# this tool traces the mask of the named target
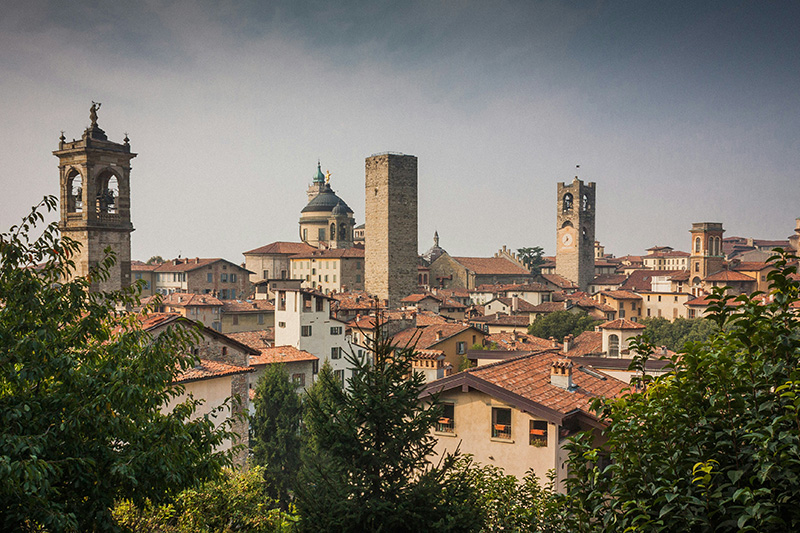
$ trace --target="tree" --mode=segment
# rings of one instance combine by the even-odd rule
[[[163,257],[159,255],[156,255],[149,258],[146,263],[148,265],[156,265],[164,263],[164,261]]]
[[[569,500],[578,520],[573,531],[797,531],[800,525],[800,423],[800,317],[797,312],[800,290],[794,256],[773,257],[775,271],[769,273],[770,286],[769,299],[762,295],[727,297],[721,288],[715,290],[709,316],[719,329],[707,341],[687,343],[682,353],[672,359],[673,372],[653,378],[644,391],[597,404],[598,414],[610,424],[604,434],[612,464],[602,469],[595,464],[601,450],[593,449],[587,437],[571,443],[570,462],[573,468]]]
[[[48,196],[20,224],[0,236],[0,444],[0,530],[29,529],[99,531],[115,529],[110,511],[116,498],[128,498],[137,503],[163,500],[192,483],[218,475],[221,467],[231,463],[232,451],[218,452],[215,448],[232,436],[227,423],[216,429],[213,418],[192,418],[198,401],[189,399],[167,414],[160,409],[183,390],[172,384],[179,372],[195,365],[190,348],[197,334],[178,327],[154,339],[142,330],[135,316],[116,314],[113,304],[134,305],[138,300],[138,287],[111,293],[89,293],[92,280],[105,279],[114,260],[113,254],[92,270],[88,277],[65,281],[74,269],[73,258],[81,245],[66,238],[59,240],[56,223],[49,225],[38,239],[28,237],[42,217],[42,209],[55,210],[56,199]]]
[[[534,322],[528,328],[528,333],[534,336],[546,339],[553,337],[560,341],[566,336],[570,334],[576,336],[585,331],[590,330],[602,322],[593,318],[584,312],[575,313],[565,310],[563,311],[557,311],[543,315],[538,316]]]
[[[268,487],[267,492],[270,497],[278,501],[283,509],[287,509],[290,502],[290,493],[294,488],[300,464],[300,452],[301,440],[299,434],[302,411],[301,401],[283,365],[269,365],[257,383],[255,402],[255,412],[251,418],[251,439],[253,459],[255,464],[264,466],[264,479]]]
[[[703,318],[688,319],[684,318],[677,318],[671,322],[662,317],[644,318],[641,322],[646,326],[643,332],[652,344],[658,347],[665,346],[674,351],[681,351],[687,342],[698,342],[708,340],[718,329],[713,321]]]
[[[535,247],[529,247],[521,248],[517,250],[519,258],[532,274],[538,275],[541,274],[541,267],[545,262],[543,255],[544,251],[542,247],[537,246]]]
[[[321,452],[320,444],[315,436],[323,435],[328,421],[318,415],[325,412],[335,412],[343,404],[346,398],[341,385],[334,373],[329,360],[326,359],[319,371],[313,384],[307,391],[305,399],[306,408],[303,413],[304,429],[304,448],[310,455],[303,460],[308,462],[312,456]],[[315,406],[315,410],[309,409],[311,405]]]
[[[421,374],[412,372],[413,348],[395,347],[379,333],[368,347],[372,357],[358,358],[352,353],[346,356],[354,369],[346,391],[329,389],[325,397],[334,401],[323,400],[316,394],[307,397],[309,427],[315,448],[303,467],[296,500],[303,528],[312,531],[398,531],[447,530],[449,513],[455,503],[445,497],[445,476],[455,460],[452,456],[445,457],[437,468],[428,464],[435,442],[429,431],[441,414],[439,403],[421,404],[417,399],[425,380]]]

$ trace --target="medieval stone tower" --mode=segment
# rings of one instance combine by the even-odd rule
[[[556,273],[576,283],[581,291],[587,291],[589,285],[594,278],[595,213],[596,185],[593,181],[586,184],[576,177],[571,184],[557,183],[557,234]]]
[[[365,201],[366,214],[365,221],[365,288],[367,292],[389,302],[390,307],[396,307],[401,299],[413,293],[417,287],[418,242],[417,237],[417,208],[418,204],[417,185],[417,156],[389,153],[381,153],[366,158],[365,169],[366,176]]]
[[[74,260],[76,267],[73,276],[85,276],[106,257],[104,250],[109,247],[116,254],[116,262],[111,269],[107,280],[94,282],[91,289],[97,291],[117,290],[131,284],[131,260],[130,235],[133,230],[130,215],[130,160],[137,155],[130,151],[129,138],[125,137],[122,145],[108,140],[105,133],[97,124],[97,111],[101,105],[93,103],[90,112],[91,125],[85,130],[80,140],[66,141],[62,132],[58,149],[52,153],[59,158],[60,188],[60,217],[59,228],[63,236],[80,242],[81,248]]]
[[[693,292],[699,294],[698,290],[703,280],[710,275],[723,270],[725,257],[722,248],[722,238],[724,231],[722,223],[703,222],[691,224],[690,278]]]

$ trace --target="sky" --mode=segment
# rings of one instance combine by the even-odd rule
[[[530,1],[228,1],[224,0],[116,2],[94,1],[2,0],[0,21],[0,163],[3,173],[0,197],[0,232],[18,222],[44,195],[58,194],[57,144],[62,129],[68,139],[79,138],[88,124],[91,101],[101,102],[98,123],[115,142],[129,135],[132,151],[132,258],[221,257],[239,263],[243,252],[279,240],[298,241],[298,219],[318,160],[331,175],[331,187],[354,209],[357,225],[364,222],[364,159],[390,150],[418,156],[419,250],[425,251],[438,230],[441,246],[455,256],[490,256],[502,247],[542,246],[547,254],[555,253],[556,183],[578,178],[597,183],[596,237],[613,255],[642,254],[654,244],[688,250],[692,222],[723,222],[727,235],[781,240],[792,233],[800,213],[800,2]]]

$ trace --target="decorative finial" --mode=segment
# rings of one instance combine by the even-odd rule
[[[63,142],[65,141],[64,130],[61,130],[61,135],[59,139],[62,143]]]
[[[439,246],[439,239],[438,230],[436,230],[434,234],[434,246],[437,247]]]
[[[98,102],[92,101],[92,106],[90,107],[90,111],[91,127],[97,127],[97,117],[98,119],[97,112],[102,104]]]
[[[127,132],[124,133],[125,136],[123,140],[125,144],[129,144],[129,140]]]
[[[330,180],[331,172],[328,170],[326,170],[325,180],[326,184],[329,184]]]

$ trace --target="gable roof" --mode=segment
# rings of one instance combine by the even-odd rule
[[[531,276],[531,273],[526,269],[503,257],[491,257],[487,258],[471,257],[451,257],[451,258],[466,269],[478,274],[487,275],[499,274]]]
[[[524,333],[502,332],[488,336],[485,341],[489,343],[496,343],[498,350],[519,351],[536,351],[552,349],[553,345],[552,341]]]
[[[206,267],[218,262],[224,262],[240,270],[251,273],[244,268],[232,262],[222,258],[196,258],[188,259],[174,259],[166,261],[153,270],[158,273],[169,272],[187,272]]]
[[[271,301],[265,300],[222,300],[222,313],[260,313],[274,311],[275,309],[274,305]]]
[[[660,277],[665,276],[670,277],[687,271],[679,270],[659,270],[637,269],[630,273],[627,280],[619,287],[620,290],[635,291],[651,291],[652,285],[652,278],[656,276]]]
[[[730,281],[737,282],[755,282],[756,280],[752,277],[740,272],[725,270],[707,276],[703,281],[715,281],[726,282]]]
[[[310,251],[315,249],[315,248],[305,243],[289,242],[277,241],[243,253],[243,255],[264,255],[268,254],[277,255],[293,255]]]
[[[552,284],[562,289],[577,289],[578,287],[575,283],[562,276],[558,274],[541,274],[541,277]]]
[[[161,304],[179,307],[201,306],[205,307],[222,306],[224,302],[208,294],[183,293],[177,292],[162,296]],[[152,300],[155,297],[149,297],[148,302]]]
[[[308,361],[319,361],[318,357],[308,352],[296,348],[292,346],[279,346],[275,347],[269,347],[260,349],[260,354],[249,358],[249,366],[257,366],[280,363]]]
[[[598,326],[598,327],[602,329],[613,330],[635,330],[644,329],[646,326],[643,324],[626,319],[621,318],[612,321],[606,322]]]
[[[592,354],[599,354],[603,353],[602,346],[602,332],[598,331],[585,331],[570,341],[569,350],[565,353],[568,357],[585,356]]]
[[[624,290],[611,290],[607,291],[602,291],[596,294],[601,294],[616,300],[641,300],[641,296],[634,293],[630,291]]]
[[[624,382],[594,370],[590,373],[582,371],[583,366],[577,366],[571,374],[575,388],[568,390],[551,384],[550,379],[552,363],[563,356],[547,351],[528,354],[491,364],[468,369],[458,373],[429,383],[422,392],[421,397],[466,386],[477,390],[536,416],[561,426],[566,418],[582,413],[599,425],[598,419],[590,410],[591,401],[598,397],[620,397],[628,386]]]
[[[233,365],[223,362],[205,359],[201,358],[196,366],[182,371],[175,377],[175,383],[185,383],[227,376],[246,373],[254,371],[252,368]]]
[[[365,256],[365,251],[363,247],[357,245],[349,248],[317,249],[307,250],[291,256],[291,259],[295,260],[300,259],[329,259],[344,258],[363,259]]]
[[[432,349],[440,343],[463,332],[471,329],[482,334],[484,334],[472,326],[459,323],[441,323],[423,327],[409,328],[398,332],[392,338],[392,343],[400,347],[409,346],[413,346],[421,350]],[[437,340],[437,335],[440,336]]]

